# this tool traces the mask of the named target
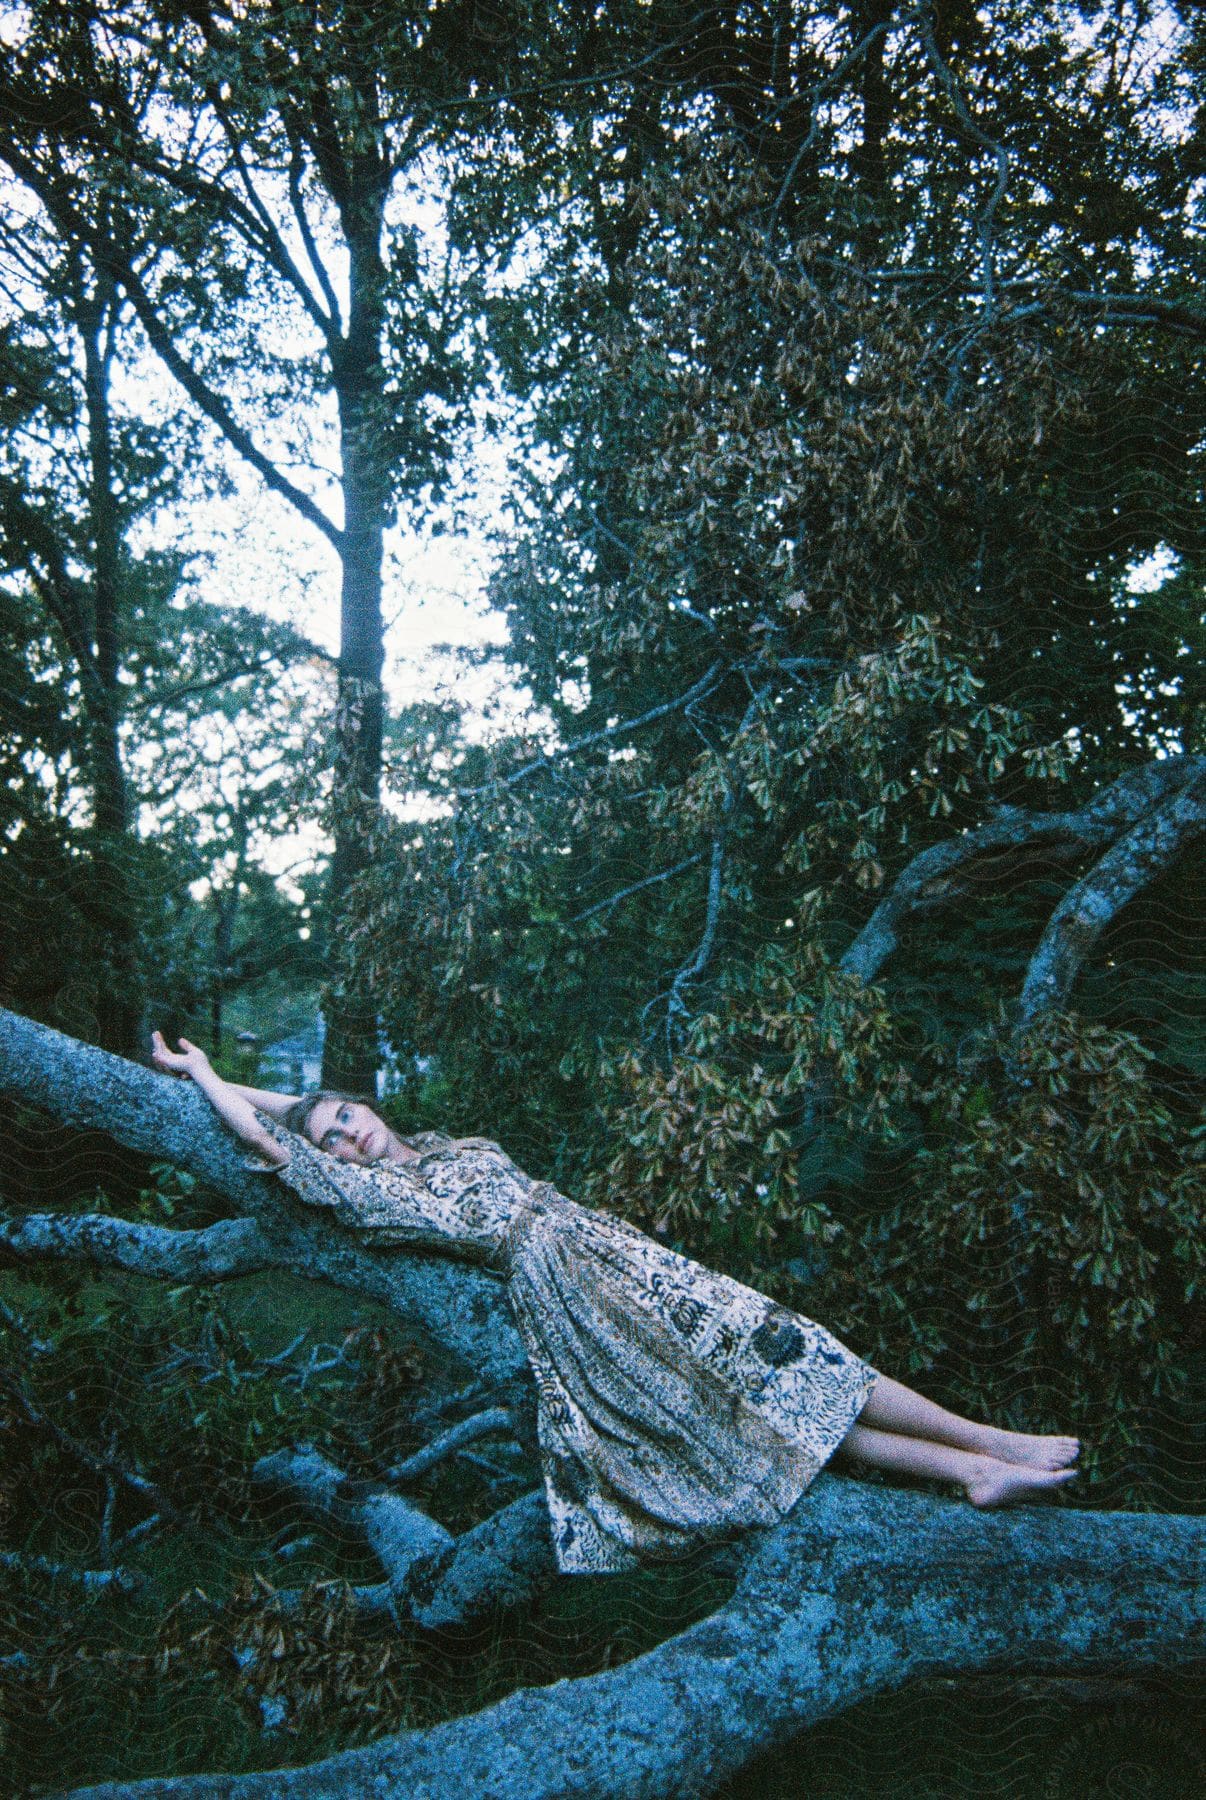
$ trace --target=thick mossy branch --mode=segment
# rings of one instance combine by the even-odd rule
[[[204,1233],[182,1233],[174,1256],[167,1240],[175,1234],[95,1219],[49,1220],[39,1216],[9,1223],[0,1242],[0,1255],[30,1261],[38,1252],[55,1261],[73,1255],[95,1267],[121,1267],[174,1280],[211,1280],[270,1266],[344,1289],[386,1305],[412,1328],[470,1364],[481,1375],[506,1380],[527,1368],[500,1284],[478,1271],[447,1260],[371,1250],[312,1213],[272,1178],[246,1170],[242,1146],[218,1124],[208,1103],[195,1089],[0,1008],[0,1092],[42,1109],[64,1125],[108,1133],[124,1146],[184,1168],[233,1203],[241,1217]],[[247,1257],[246,1269],[221,1268],[221,1261]],[[219,1273],[201,1272],[207,1256],[219,1258]],[[181,1272],[191,1257],[195,1273]]]
[[[474,1715],[424,1731],[401,1733],[301,1769],[111,1784],[78,1791],[73,1800],[271,1800],[348,1800],[419,1793],[441,1800],[661,1800],[708,1795],[748,1762],[811,1725],[922,1674],[1035,1667],[1066,1672],[1179,1665],[1206,1656],[1206,1593],[1200,1580],[1206,1521],[1142,1514],[1090,1514],[1049,1507],[987,1514],[950,1502],[823,1475],[777,1532],[748,1542],[745,1567],[730,1602],[679,1635],[619,1668],[541,1689],[524,1689]]]
[[[1197,774],[1122,836],[1085,877],[1071,888],[1054,912],[1028,970],[1020,1002],[1020,1026],[1025,1027],[1047,1011],[1064,1007],[1079,971],[1108,924],[1136,896],[1173,865],[1191,842],[1206,834],[1206,758],[1185,759]]]
[[[840,969],[870,983],[897,948],[905,925],[964,896],[976,882],[1014,873],[1027,858],[1069,859],[1099,850],[1110,852],[1068,896],[1052,921],[1027,981],[1027,1019],[1062,1003],[1089,945],[1076,957],[1062,957],[1060,982],[1049,980],[1045,965],[1056,960],[1058,946],[1070,939],[1078,895],[1087,898],[1090,890],[1117,891],[1115,911],[1167,867],[1192,836],[1206,830],[1206,757],[1180,757],[1152,763],[1121,777],[1078,811],[1036,812],[1012,807],[1002,808],[984,825],[921,852],[908,864],[840,960]],[[1132,842],[1137,827],[1142,839]]]
[[[208,1284],[286,1266],[281,1260],[279,1248],[253,1218],[222,1220],[202,1230],[179,1230],[118,1219],[103,1214],[81,1215],[33,1214],[0,1222],[0,1264],[63,1261],[85,1262],[95,1268],[113,1268],[174,1282]]]

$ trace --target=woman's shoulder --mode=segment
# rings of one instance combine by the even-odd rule
[[[484,1151],[502,1155],[506,1154],[496,1141],[477,1136],[456,1137],[444,1132],[432,1130],[400,1135],[402,1142],[421,1151],[434,1150],[449,1150],[457,1153],[464,1152]]]
[[[505,1150],[494,1140],[479,1136],[453,1137],[443,1133],[428,1133],[409,1136],[402,1140],[418,1149],[422,1155],[468,1171],[483,1171],[488,1168],[498,1174],[513,1175],[526,1183],[528,1178]]]
[[[420,1151],[444,1148],[453,1144],[455,1140],[446,1133],[434,1129],[409,1133],[398,1133],[401,1142]]]

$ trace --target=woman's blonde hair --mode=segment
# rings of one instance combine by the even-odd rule
[[[376,1100],[339,1090],[328,1090],[322,1089],[302,1096],[291,1105],[283,1115],[282,1122],[287,1130],[308,1138],[307,1126],[313,1111],[320,1102],[329,1101],[341,1104],[346,1103],[361,1104],[375,1110]]]

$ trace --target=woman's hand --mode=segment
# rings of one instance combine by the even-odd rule
[[[201,1049],[182,1037],[177,1040],[182,1047],[180,1052],[169,1051],[160,1031],[153,1031],[152,1036],[152,1047],[151,1062],[160,1071],[188,1076],[194,1079],[210,1069],[209,1059]]]
[[[161,1034],[157,1031],[152,1034],[152,1064],[161,1071],[190,1077],[199,1087],[221,1118],[244,1142],[278,1167],[284,1166],[290,1159],[290,1151],[281,1145],[265,1130],[252,1105],[239,1089],[227,1082],[213,1070],[206,1053],[182,1037],[178,1041],[182,1049],[174,1052],[168,1049]]]

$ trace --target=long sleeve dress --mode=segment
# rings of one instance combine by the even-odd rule
[[[442,1250],[501,1272],[536,1381],[538,1435],[557,1563],[564,1574],[621,1571],[749,1526],[775,1524],[803,1492],[846,1434],[870,1395],[877,1374],[820,1325],[648,1238],[622,1219],[577,1204],[546,1183],[532,1182],[494,1142],[425,1133],[404,1140],[416,1160],[363,1166],[337,1160],[260,1113],[265,1130],[291,1153],[287,1166],[249,1163],[273,1172],[305,1202],[329,1209],[338,1223],[368,1243]]]

